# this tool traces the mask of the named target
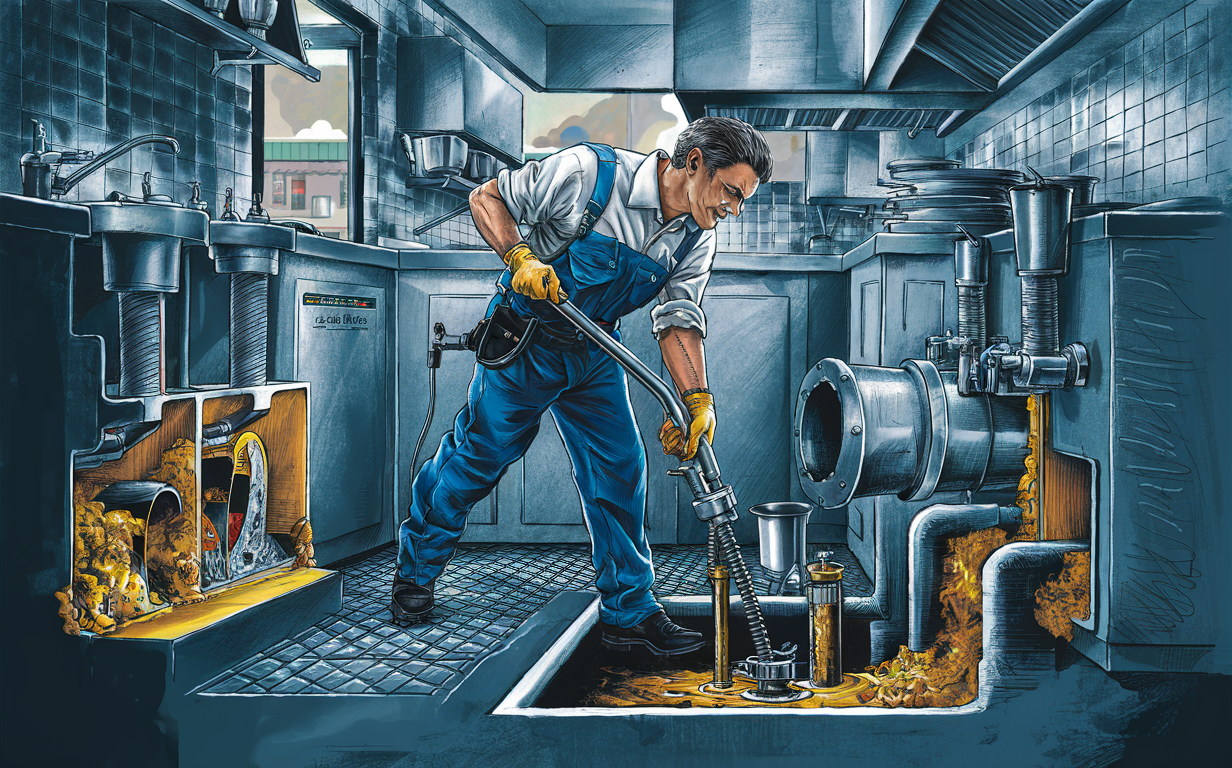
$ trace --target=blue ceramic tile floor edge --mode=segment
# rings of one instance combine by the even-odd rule
[[[495,545],[462,546],[438,581],[433,621],[403,628],[389,622],[389,588],[397,551],[393,545],[344,568],[342,609],[292,637],[252,655],[201,686],[196,692],[205,695],[443,695],[456,688],[484,658],[504,645],[512,633],[553,598],[564,592],[595,592],[589,547],[582,545]],[[707,594],[704,545],[661,545],[654,548],[657,596]],[[845,567],[848,595],[869,594],[869,581],[846,546],[827,544]],[[764,594],[770,582],[758,563],[757,546],[741,548],[758,592]]]

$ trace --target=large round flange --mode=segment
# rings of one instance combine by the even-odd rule
[[[827,509],[842,507],[852,499],[859,481],[864,450],[864,423],[863,404],[851,367],[839,360],[828,358],[817,363],[806,376],[800,387],[795,413],[796,461],[802,487],[806,494],[821,507]]]

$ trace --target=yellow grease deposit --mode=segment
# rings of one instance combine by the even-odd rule
[[[162,454],[161,464],[146,479],[169,483],[180,494],[182,507],[179,515],[152,523],[125,510],[105,511],[104,503],[87,501],[103,488],[82,482],[74,487],[73,583],[56,593],[66,634],[77,635],[83,629],[103,635],[114,631],[116,627],[165,605],[196,602],[204,599],[199,584],[199,563],[197,555],[195,445],[182,437]],[[144,557],[148,584],[136,569]],[[144,551],[137,552],[135,538],[145,540]]]
[[[1020,479],[1015,503],[1023,512],[1023,521],[1011,537],[999,527],[976,531],[949,539],[943,565],[942,585],[939,594],[944,624],[932,648],[917,652],[902,645],[897,656],[869,669],[875,682],[875,700],[884,706],[927,707],[957,706],[973,701],[978,693],[978,663],[982,655],[982,566],[992,552],[1009,542],[1034,540],[1037,536],[1039,505],[1038,473],[1041,451],[1041,396],[1033,395],[1028,398],[1027,407],[1030,414],[1029,453],[1024,462],[1026,470]]]
[[[229,494],[227,490],[215,487],[207,489],[203,492],[203,498],[205,502],[228,502]]]
[[[102,634],[111,632],[117,624],[151,611],[162,599],[156,594],[151,594],[138,570],[140,561],[135,555],[134,538],[146,536],[146,520],[134,518],[128,510],[106,510],[102,502],[75,503],[73,564],[74,584],[55,594],[61,603],[60,616],[65,621],[65,632],[76,635],[82,629]]]
[[[687,708],[762,707],[827,708],[869,706],[886,706],[872,700],[872,677],[866,674],[844,674],[842,685],[815,693],[809,698],[801,701],[777,704],[746,700],[739,695],[742,691],[756,689],[756,683],[738,677],[734,679],[732,687],[721,691],[709,689],[704,692],[699,689],[713,679],[712,671],[696,667],[682,670],[635,671],[615,666],[600,668],[603,675],[596,689],[587,696],[581,705],[599,707],[668,707]]]
[[[180,515],[151,530],[147,544],[152,585],[160,589],[176,605],[204,600],[200,585],[200,560],[197,552],[199,540],[197,527],[196,500],[195,445],[187,439],[179,438],[163,454],[160,466],[150,474],[148,479],[167,483],[176,489],[181,498],[182,510]]]
[[[1062,570],[1039,587],[1035,592],[1036,606],[1034,614],[1040,625],[1055,637],[1073,641],[1073,625],[1072,618],[1087,619],[1090,613],[1090,586],[1091,552],[1068,552],[1064,556]]]

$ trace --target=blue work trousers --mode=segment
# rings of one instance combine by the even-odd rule
[[[624,371],[592,342],[562,348],[534,342],[508,367],[494,371],[477,364],[465,406],[459,411],[452,431],[444,436],[433,458],[425,463],[414,478],[409,516],[399,527],[399,574],[422,585],[439,576],[452,556],[472,506],[490,493],[509,466],[522,457],[536,435],[543,412],[551,409],[569,456],[592,544],[592,560],[601,597],[600,619],[622,627],[631,627],[661,609],[651,592],[654,577],[650,549],[645,535],[646,467],[645,452],[630,405]],[[556,483],[558,476],[526,477],[526,483]]]

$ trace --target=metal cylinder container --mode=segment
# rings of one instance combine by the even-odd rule
[[[822,553],[822,560],[808,563],[807,568],[810,580],[806,590],[809,609],[810,663],[810,679],[805,683],[798,683],[802,688],[821,689],[837,687],[843,682],[841,633],[843,596],[843,566],[828,560],[829,553]]]
[[[760,563],[771,577],[770,594],[781,594],[794,574],[799,588],[803,589],[807,577],[805,573],[807,524],[813,508],[811,504],[796,502],[773,502],[751,506],[749,512],[758,520]]]
[[[1022,295],[1021,314],[1023,351],[1030,355],[1056,355],[1059,349],[1057,278],[1069,273],[1070,229],[1074,191],[1064,183],[1046,181],[1038,176],[1036,182],[1013,187],[1010,193],[1018,274],[1022,279]]]
[[[1100,180],[1098,177],[1081,175],[1058,175],[1045,177],[1046,182],[1060,184],[1069,188],[1073,192],[1072,206],[1090,205],[1094,202],[1094,190]]]
[[[106,291],[137,291],[174,292],[178,290],[180,281],[180,247],[183,239],[179,237],[123,232],[107,232],[100,235],[103,260],[103,283]]]
[[[231,275],[230,298],[230,327],[229,382],[232,387],[260,386],[267,384],[268,307],[269,275],[257,273],[236,273]]]
[[[1071,189],[1061,184],[1036,182],[1013,186],[1010,191],[1010,197],[1018,275],[1045,275],[1062,276],[1068,273],[1070,252],[1069,243],[1073,193]]]
[[[159,395],[164,388],[163,332],[163,294],[149,291],[123,292],[118,294],[119,334],[119,364],[120,372],[118,394],[123,397],[141,397]]]
[[[907,501],[924,499],[937,492],[1015,487],[1022,473],[1029,429],[1026,405],[1017,399],[959,395],[956,371],[942,371],[926,360],[907,360],[900,368],[853,366],[829,357],[812,368],[801,384],[796,410],[797,460],[803,491],[825,509],[842,507],[856,497],[895,494]]]

